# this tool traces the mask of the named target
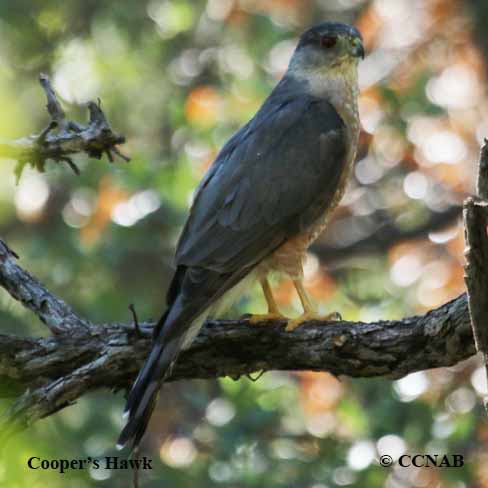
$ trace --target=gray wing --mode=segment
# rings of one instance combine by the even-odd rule
[[[229,273],[255,265],[285,241],[311,224],[329,205],[337,188],[345,163],[347,143],[345,127],[343,121],[329,102],[311,96],[275,97],[271,96],[252,120],[232,137],[219,154],[201,183],[177,248],[176,263],[186,267],[196,266],[222,273]]]

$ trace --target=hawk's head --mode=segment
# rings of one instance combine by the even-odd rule
[[[344,65],[356,65],[359,58],[364,58],[364,51],[361,34],[356,28],[350,25],[339,23],[326,22],[313,27],[303,33],[300,38],[298,45],[293,55],[292,62],[292,66],[301,70],[310,71],[321,71],[328,69],[339,68]]]

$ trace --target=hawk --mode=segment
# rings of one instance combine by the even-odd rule
[[[324,229],[333,210],[338,204],[344,192],[356,153],[359,133],[357,69],[359,58],[365,58],[361,35],[355,27],[340,23],[322,23],[303,33],[291,58],[287,71],[253,118],[227,141],[200,183],[176,250],[176,269],[167,294],[167,310],[155,328],[153,347],[128,396],[125,415],[128,420],[120,435],[118,448],[128,445],[132,449],[138,446],[157,400],[161,385],[182,350],[188,348],[208,316],[219,316],[248,285],[251,280],[260,280],[268,306],[268,314],[254,317],[255,322],[280,316],[267,276],[272,270],[284,273],[293,280],[303,307],[303,315],[288,322],[287,330],[292,330],[301,323],[318,316],[302,284],[302,261],[308,247]]]

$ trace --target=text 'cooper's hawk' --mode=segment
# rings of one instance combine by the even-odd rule
[[[253,118],[226,143],[198,187],[195,198],[176,250],[176,270],[167,295],[168,308],[155,329],[154,345],[129,394],[125,414],[129,418],[119,438],[119,446],[138,446],[155,405],[161,385],[181,351],[189,347],[207,317],[220,315],[254,278],[261,282],[270,313],[263,318],[281,318],[267,278],[268,272],[279,271],[292,278],[305,311],[299,318],[288,322],[287,330],[292,330],[303,321],[317,316],[302,284],[302,262],[307,248],[324,229],[331,214],[343,195],[356,153],[359,133],[357,69],[358,59],[364,57],[361,35],[354,27],[339,23],[323,23],[303,33],[284,76]]]

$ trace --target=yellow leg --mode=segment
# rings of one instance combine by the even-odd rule
[[[315,308],[312,303],[303,285],[302,279],[294,279],[293,282],[299,296],[303,309],[305,313],[315,313]]]
[[[322,316],[318,314],[307,293],[303,285],[302,279],[294,279],[293,282],[299,296],[303,309],[303,314],[295,319],[289,321],[286,328],[286,331],[292,331],[304,322],[314,320],[340,320],[341,316],[336,312]]]
[[[260,279],[260,281],[265,298],[267,303],[268,309],[268,314],[260,314],[252,315],[249,319],[249,323],[254,325],[260,323],[267,321],[274,320],[281,320],[286,319],[280,312],[274,298],[269,282],[267,278]]]

